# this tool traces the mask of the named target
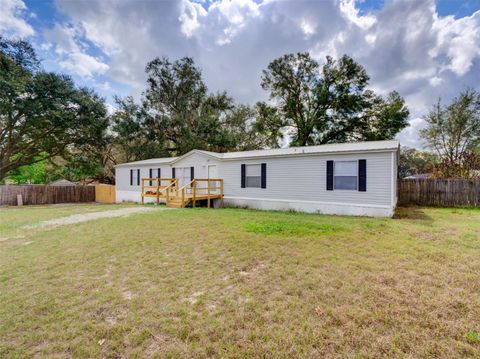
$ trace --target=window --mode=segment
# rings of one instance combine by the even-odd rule
[[[160,178],[161,176],[160,177],[161,172],[160,168],[154,169],[150,168],[149,173],[149,177],[152,178]]]
[[[254,187],[261,188],[261,166],[260,164],[256,164],[254,165],[246,165],[246,187]]]
[[[140,185],[140,170],[138,169],[134,169],[130,170],[130,183],[132,186],[136,186]]]
[[[334,189],[339,190],[357,190],[358,180],[358,166],[357,161],[334,161]]]
[[[149,177],[152,178],[160,178],[161,176],[161,170],[160,168],[154,169],[150,168],[149,171]],[[149,183],[150,186],[152,186],[154,182],[155,181],[150,180]]]

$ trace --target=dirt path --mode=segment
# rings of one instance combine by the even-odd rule
[[[32,225],[22,227],[26,229],[37,228],[48,228],[72,224],[105,218],[121,217],[128,216],[132,214],[162,210],[167,208],[160,208],[136,207],[134,208],[125,208],[116,210],[96,212],[83,214],[77,214],[69,216],[40,222]]]

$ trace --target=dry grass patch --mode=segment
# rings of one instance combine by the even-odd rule
[[[406,209],[399,219],[377,219],[228,209],[220,210],[193,209],[136,214],[130,217],[105,219],[42,231],[18,233],[25,237],[0,243],[0,357],[66,357],[273,357],[278,358],[317,357],[479,357],[480,273],[480,210]],[[420,239],[418,233],[435,235],[436,241]]]
[[[96,212],[100,212],[136,206],[132,204],[109,204],[87,203],[85,204],[67,204],[41,205],[17,207],[0,206],[0,242],[8,240],[10,238],[25,238],[24,231],[22,227],[27,226],[34,226],[44,221],[80,214],[84,214]]]

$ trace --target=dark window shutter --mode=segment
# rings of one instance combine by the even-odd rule
[[[328,160],[327,163],[327,181],[326,186],[327,184],[327,190],[333,190],[334,170],[334,163],[332,160]]]
[[[140,185],[140,169],[138,169],[137,172],[137,185]]]
[[[266,174],[267,169],[267,165],[266,163],[262,163],[261,166],[261,188],[266,188],[266,180],[267,172]]]
[[[367,181],[367,175],[366,170],[367,172],[366,165],[366,160],[364,159],[360,159],[358,165],[358,190],[361,191],[366,191]]]
[[[133,171],[135,170],[131,169],[130,170],[130,185],[133,186]]]
[[[190,168],[190,180],[192,181],[194,178],[194,168],[192,165]]]
[[[172,167],[172,178],[175,178],[175,167]]]
[[[149,170],[149,178],[153,178],[153,170],[151,167]],[[150,186],[154,185],[153,184],[152,180],[150,180],[149,183]]]
[[[158,168],[157,171],[157,178],[161,178],[161,168]]]
[[[241,164],[241,188],[245,188],[246,186],[246,168],[245,164]]]

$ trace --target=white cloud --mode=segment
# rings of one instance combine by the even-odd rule
[[[434,0],[415,1],[405,0],[390,0],[380,9],[368,12],[360,12],[354,0],[309,1],[284,1],[222,0],[200,4],[196,1],[167,2],[92,0],[87,3],[57,0],[58,7],[76,25],[57,35],[58,46],[54,50],[65,49],[93,57],[85,59],[78,55],[64,59],[78,62],[62,64],[88,76],[104,72],[114,83],[119,82],[130,86],[132,94],[138,96],[145,87],[145,64],[156,56],[168,56],[173,59],[191,55],[201,69],[211,91],[227,90],[238,102],[253,103],[267,98],[267,94],[260,88],[261,73],[270,61],[286,53],[308,51],[320,61],[327,55],[338,57],[345,53],[353,57],[364,66],[371,77],[371,87],[383,94],[396,89],[405,98],[412,114],[412,127],[398,135],[404,142],[420,144],[416,133],[422,122],[421,117],[440,96],[447,101],[466,86],[478,87],[478,74],[480,70],[480,11],[464,18],[442,17],[438,15]],[[79,39],[83,37],[103,50],[109,61],[92,55]]]
[[[259,5],[255,1],[251,0],[221,0],[213,3],[209,8],[209,12],[215,13],[217,11],[230,23],[234,25],[241,26],[243,25],[247,17],[254,17],[259,15]]]
[[[409,121],[410,126],[406,128],[397,135],[397,137],[400,142],[402,146],[405,146],[417,148],[422,148],[424,143],[419,139],[418,135],[419,131],[425,127],[425,123],[422,118],[416,117]]]
[[[67,24],[65,25],[61,25],[57,23],[52,29],[45,31],[44,37],[48,42],[47,44],[51,46],[54,45],[56,53],[61,54],[67,54],[73,52],[81,52],[81,47],[77,42],[76,37],[80,36],[80,31],[79,29]]]
[[[59,66],[71,74],[84,78],[91,79],[96,75],[104,74],[110,67],[99,58],[88,54],[88,46],[80,40],[83,35],[82,30],[72,25],[63,25],[57,24],[51,29],[46,31],[44,35],[47,42],[41,46],[46,49],[53,48],[57,56],[57,61]]]
[[[181,24],[181,30],[183,34],[188,37],[192,37],[200,25],[199,21],[199,17],[203,17],[207,15],[207,11],[199,4],[188,1],[182,1],[181,6],[181,13],[178,19]]]
[[[300,26],[306,38],[307,38],[315,34],[316,30],[315,31],[316,26],[309,22],[305,19],[304,18],[301,22]]]
[[[106,106],[107,112],[109,115],[113,115],[117,110],[117,108],[112,105],[108,103],[106,103]]]
[[[194,42],[194,38],[187,38],[181,30],[180,13],[181,7],[179,3],[173,2],[130,2],[106,1],[90,1],[86,7],[84,2],[57,1],[57,7],[81,28],[86,39],[103,51],[108,58],[108,76],[115,82],[130,86],[132,95],[139,96],[145,85],[145,64],[157,56],[168,56],[172,58],[176,58],[190,54],[189,48]]]
[[[436,76],[429,78],[430,85],[433,87],[435,87],[439,85],[443,82],[443,79],[437,76]]]
[[[480,10],[470,16],[460,19],[456,19],[452,16],[441,18],[435,15],[432,30],[436,32],[437,36],[437,45],[432,49],[431,54],[434,58],[444,55],[449,59],[446,68],[461,76],[467,73],[470,69],[473,63],[474,59],[480,56]]]
[[[27,9],[24,2],[21,0],[0,0],[0,33],[7,37],[20,38],[24,38],[35,35],[35,32],[31,26],[24,20],[23,16]]]
[[[215,30],[217,33],[216,40],[216,44],[222,46],[230,43],[235,36],[245,27],[249,18],[254,18],[260,15],[259,5],[252,0],[219,0],[219,1],[212,3],[208,10],[208,18],[202,20],[207,21],[215,21]]]
[[[66,70],[71,73],[81,77],[91,78],[97,74],[104,74],[110,67],[104,63],[103,63],[94,57],[80,52],[69,54],[66,59],[59,62],[59,65]]]
[[[339,6],[342,13],[349,21],[353,23],[357,26],[363,29],[369,29],[376,21],[375,17],[371,15],[367,15],[363,16],[359,15],[359,11],[355,5],[355,0],[341,0]]]

